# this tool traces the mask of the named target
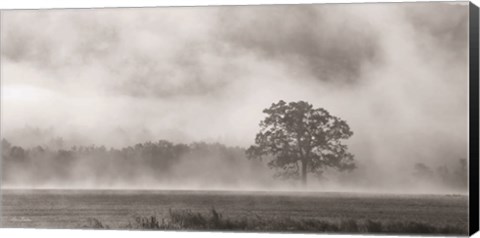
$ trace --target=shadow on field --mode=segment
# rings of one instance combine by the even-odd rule
[[[209,214],[194,212],[190,210],[174,210],[170,209],[166,218],[159,219],[155,216],[150,216],[144,217],[138,216],[133,218],[128,224],[114,228],[107,225],[95,218],[88,218],[87,223],[81,228],[104,229],[113,229],[150,230],[218,230],[241,231],[260,231],[283,232],[305,232],[354,233],[401,234],[439,234],[464,235],[468,233],[468,228],[459,226],[449,225],[429,224],[420,222],[382,221],[377,221],[370,219],[355,220],[353,219],[343,219],[339,220],[315,218],[283,218],[277,217],[263,218],[257,215],[254,217],[244,217],[235,219],[225,218],[212,207]]]

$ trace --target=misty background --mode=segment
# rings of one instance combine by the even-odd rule
[[[1,11],[1,95],[2,187],[220,189],[294,189],[296,183],[272,179],[272,172],[262,162],[246,160],[243,150],[253,143],[263,117],[262,110],[278,100],[293,101],[304,100],[347,121],[355,134],[347,142],[358,168],[344,175],[327,170],[324,179],[309,184],[311,190],[405,192],[466,192],[468,133],[468,5],[461,3],[387,3],[383,4],[332,4],[219,7],[184,7],[121,9],[45,10]]]

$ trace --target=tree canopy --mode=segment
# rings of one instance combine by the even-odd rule
[[[354,156],[348,152],[348,147],[342,142],[351,137],[353,133],[347,123],[339,118],[332,115],[326,110],[322,108],[315,108],[309,103],[302,101],[286,103],[282,99],[277,103],[273,103],[271,107],[262,111],[267,115],[265,119],[260,122],[260,132],[256,135],[255,142],[246,152],[248,158],[252,159],[257,158],[262,158],[268,156],[272,158],[268,163],[269,167],[279,170],[276,175],[289,178],[301,179],[305,185],[307,182],[307,173],[312,173],[316,175],[321,175],[325,168],[330,167],[338,169],[341,171],[355,169],[355,164],[353,160]]]

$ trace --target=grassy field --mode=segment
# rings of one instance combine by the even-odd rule
[[[67,228],[118,229],[240,230],[255,231],[325,232],[346,233],[387,233],[466,234],[468,225],[468,200],[466,196],[440,195],[386,195],[327,193],[281,193],[225,192],[163,191],[146,191],[40,190],[31,191],[21,190],[5,190],[2,196],[2,214],[1,219],[2,227]]]

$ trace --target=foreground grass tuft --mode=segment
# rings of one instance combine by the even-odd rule
[[[111,228],[107,225],[102,224],[98,219],[94,218],[88,218],[86,224],[81,227],[84,228],[101,229],[108,229]]]
[[[411,234],[444,234],[465,235],[468,231],[468,227],[449,225],[430,224],[421,222],[385,221],[380,221],[369,219],[358,220],[348,219],[342,219],[338,220],[317,218],[295,218],[263,217],[256,215],[253,217],[244,217],[233,219],[224,217],[213,208],[207,213],[193,212],[190,210],[175,210],[169,209],[167,217],[159,219],[155,216],[143,217],[139,216],[132,219],[128,225],[117,227],[121,229],[162,230],[220,230],[243,231],[269,231],[278,232],[282,231],[295,232],[321,232],[346,233]],[[87,225],[82,226],[95,229],[109,229],[110,227],[103,224],[95,218],[90,218]]]

